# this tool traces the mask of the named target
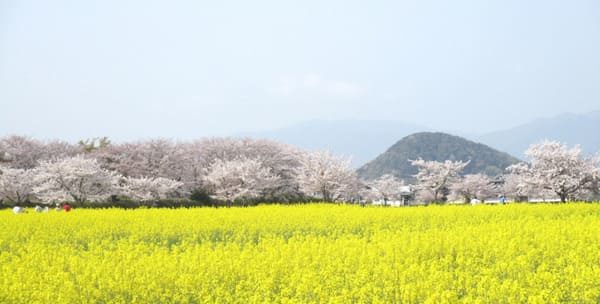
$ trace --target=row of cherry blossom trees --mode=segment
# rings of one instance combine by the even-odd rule
[[[447,161],[443,162],[427,161],[420,159],[411,161],[413,165],[419,168],[416,178],[417,182],[415,188],[418,195],[418,200],[426,202],[442,202],[448,200],[461,200],[468,202],[474,199],[483,200],[495,197],[505,197],[517,201],[545,198],[557,198],[562,202],[570,200],[600,200],[600,156],[584,156],[579,146],[571,148],[556,141],[544,141],[531,145],[526,152],[529,161],[516,164],[508,168],[506,174],[493,180],[487,176],[480,174],[461,176],[460,173],[468,163],[460,161]]]
[[[198,190],[208,193],[217,200],[230,202],[257,199],[288,201],[300,200],[309,197],[316,197],[326,201],[349,201],[357,199],[359,181],[348,159],[325,152],[308,152],[275,141],[231,138],[213,138],[187,142],[176,142],[164,139],[158,139],[112,144],[106,138],[83,141],[76,145],[58,141],[45,142],[21,136],[8,136],[0,139],[0,198],[17,203],[34,200],[46,203],[63,201],[86,202],[103,202],[114,196],[124,196],[135,200],[146,201],[177,197],[186,197]]]
[[[585,200],[598,199],[600,179],[600,155],[590,156],[583,155],[581,148],[577,146],[571,148],[556,141],[546,141],[533,145],[526,151],[526,155],[530,158],[530,162],[517,164],[508,168],[511,174],[508,178],[514,180],[509,182],[507,186],[512,186],[508,190],[530,196],[544,192],[553,194],[563,202],[570,200]]]
[[[163,178],[140,178],[124,177],[116,172],[105,169],[93,158],[87,158],[81,155],[51,160],[43,161],[36,167],[28,169],[6,167],[0,168],[0,197],[16,204],[33,201],[38,201],[42,203],[69,202],[83,203],[88,202],[104,202],[114,195],[124,195],[140,200],[161,199],[175,193],[182,186],[181,182]]]
[[[92,139],[73,144],[61,141],[42,141],[20,136],[0,137],[0,199],[17,203],[32,201],[50,203],[62,201],[85,202],[105,202],[109,199],[120,196],[140,201],[187,197],[197,191],[210,194],[214,199],[225,202],[256,200],[287,202],[303,200],[310,197],[328,201],[401,200],[406,183],[392,175],[385,175],[376,180],[368,182],[359,180],[348,159],[324,151],[310,152],[277,142],[265,140],[227,138],[213,138],[182,142],[158,139],[113,144],[106,138]],[[581,199],[598,199],[600,191],[600,167],[598,157],[584,156],[579,147],[570,148],[557,142],[546,141],[532,146],[526,151],[529,161],[509,167],[506,174],[493,180],[480,174],[462,176],[461,172],[469,162],[455,161],[436,162],[419,159],[410,161],[419,169],[412,190],[419,202],[431,202],[484,200],[500,196],[508,197],[514,200],[522,200],[528,197],[557,197],[562,201]]]

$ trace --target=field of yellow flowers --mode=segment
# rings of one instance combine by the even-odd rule
[[[252,208],[188,209],[90,210],[76,209],[69,213],[62,212],[14,214],[7,210],[0,212],[0,303],[375,303],[436,303],[457,302],[480,303],[600,303],[600,204],[574,204],[554,205],[456,206],[436,206],[405,208],[384,208],[330,205],[263,206]]]

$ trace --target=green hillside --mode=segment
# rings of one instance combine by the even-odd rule
[[[462,174],[469,174],[482,173],[493,176],[503,173],[506,167],[519,162],[517,158],[479,143],[473,142],[463,138],[443,133],[422,132],[410,135],[402,139],[372,161],[359,168],[357,172],[361,178],[369,180],[377,178],[385,174],[392,174],[407,181],[412,179],[417,170],[409,161],[420,157],[426,160],[434,160],[438,161],[451,160],[471,161]]]

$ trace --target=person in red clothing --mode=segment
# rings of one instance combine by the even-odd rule
[[[71,211],[71,207],[72,208],[68,203],[63,204],[63,207],[62,207],[65,212],[67,212]]]

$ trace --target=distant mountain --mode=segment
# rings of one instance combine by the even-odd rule
[[[520,158],[524,158],[524,151],[532,144],[546,139],[559,141],[571,145],[580,144],[584,152],[589,153],[596,153],[600,151],[600,111],[583,114],[562,114],[556,117],[539,119],[522,125],[505,130],[490,133],[475,137],[479,141],[484,143],[490,146],[507,152]]]
[[[453,160],[471,161],[462,173],[467,174],[483,173],[492,176],[502,173],[507,167],[520,161],[506,153],[498,151],[487,146],[457,136],[441,133],[422,132],[406,136],[372,161],[357,170],[360,177],[368,180],[377,178],[385,174],[391,174],[406,180],[412,180],[418,169],[409,162],[420,157],[426,160],[434,160],[438,161]]]
[[[309,150],[319,150],[328,149],[333,153],[352,157],[353,164],[357,167],[371,160],[399,138],[415,132],[429,130],[424,127],[400,122],[386,121],[352,120],[314,120],[301,123],[285,128],[270,131],[239,134],[243,136],[271,139],[297,146]]]
[[[354,167],[359,167],[378,156],[382,152],[399,139],[416,132],[431,131],[431,128],[412,124],[390,121],[354,120],[313,120],[292,125],[285,128],[260,132],[237,134],[237,136],[246,136],[258,138],[267,138],[294,145],[309,150],[318,150],[327,149],[338,155],[352,156]],[[586,114],[563,114],[555,117],[535,120],[529,123],[508,129],[484,134],[458,133],[460,135],[523,159],[523,153],[530,144],[546,139],[554,139],[572,145],[580,143],[585,152],[590,153],[600,152],[600,135],[595,134],[600,131],[600,111]]]

